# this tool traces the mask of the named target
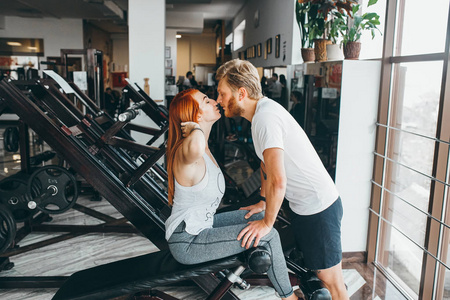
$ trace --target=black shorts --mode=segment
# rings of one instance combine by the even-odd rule
[[[296,240],[296,246],[303,254],[304,262],[304,266],[311,270],[323,270],[337,265],[342,259],[341,232],[341,222],[343,214],[343,209],[340,197],[329,207],[318,214],[304,216],[293,213],[292,224]]]

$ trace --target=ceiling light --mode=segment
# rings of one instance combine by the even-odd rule
[[[12,46],[22,46],[22,44],[18,42],[7,42],[7,45]]]
[[[179,34],[176,34],[176,37],[177,39],[183,37]]]
[[[31,46],[27,47],[29,50],[36,50],[34,51],[38,50],[38,47],[34,47]]]

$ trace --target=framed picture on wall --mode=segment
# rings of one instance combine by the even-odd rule
[[[261,57],[262,53],[262,45],[260,42],[257,46],[257,56],[260,57]]]
[[[275,57],[278,58],[280,57],[280,34],[278,34],[277,36],[276,34],[275,41]]]
[[[171,48],[170,46],[166,46],[165,49],[165,56],[166,60],[167,58],[171,58]]]
[[[170,59],[166,59],[165,63],[166,61],[165,67],[168,68],[172,68],[172,60]]]
[[[165,68],[165,76],[172,76],[172,68]]]
[[[269,38],[266,42],[266,44],[267,54],[271,54],[272,52],[272,38]]]

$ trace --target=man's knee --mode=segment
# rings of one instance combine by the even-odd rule
[[[334,266],[327,269],[319,270],[317,271],[317,275],[320,280],[326,284],[332,286],[337,286],[339,287],[344,285],[344,283],[342,271],[341,262],[338,263],[338,264]]]
[[[347,292],[344,281],[342,272],[341,261],[339,264],[327,269],[317,271],[317,275],[324,285],[330,292],[334,298],[339,299],[347,299]]]

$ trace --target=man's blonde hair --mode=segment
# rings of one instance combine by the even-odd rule
[[[219,81],[223,79],[227,82],[233,92],[236,92],[239,88],[244,87],[247,91],[249,99],[258,100],[263,97],[261,85],[258,72],[256,68],[249,62],[244,60],[234,59],[223,64],[217,71],[216,74],[216,79]]]

